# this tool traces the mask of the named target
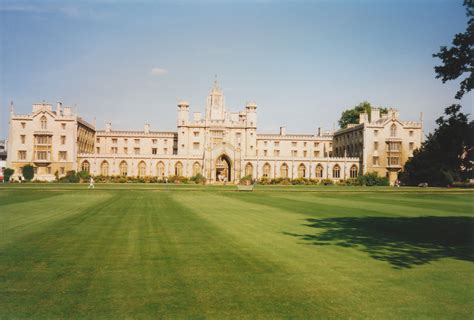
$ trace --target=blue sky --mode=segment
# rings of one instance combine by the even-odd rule
[[[435,127],[434,121],[449,104],[458,102],[454,97],[459,81],[444,84],[435,77],[433,67],[440,62],[431,56],[442,45],[450,45],[454,34],[465,31],[467,21],[461,0],[363,1],[157,1],[0,1],[0,138],[7,135],[9,101],[13,99],[17,113],[30,113],[32,103],[44,100],[54,104],[59,100],[68,105],[76,105],[79,113],[87,120],[97,119],[97,126],[102,129],[106,121],[111,121],[113,128],[141,129],[144,123],[150,123],[153,130],[175,130],[177,101],[184,98],[190,102],[192,111],[203,111],[206,97],[216,74],[226,97],[227,108],[233,111],[241,110],[248,100],[258,103],[259,132],[277,131],[279,126],[286,126],[288,132],[315,132],[318,126],[332,130],[343,110],[366,100],[377,106],[398,108],[404,120],[417,120],[423,111],[426,133]],[[465,112],[472,112],[472,96],[472,92],[461,101]]]

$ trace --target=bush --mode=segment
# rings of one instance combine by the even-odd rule
[[[177,175],[169,177],[169,181],[170,183],[174,183],[178,184],[183,183],[185,184],[189,182],[189,180],[187,177],[179,176],[175,176]]]
[[[59,181],[59,182],[66,183],[78,183],[80,180],[79,176],[78,176],[74,170],[73,170],[66,172],[66,176],[60,178]]]
[[[9,181],[11,176],[14,174],[14,169],[9,168],[5,168],[3,173],[4,177],[4,181]]]
[[[334,184],[333,180],[329,179],[322,179],[320,183],[324,185],[332,185]]]
[[[292,185],[304,185],[308,184],[308,180],[304,178],[296,178],[298,179],[293,179],[291,182]]]
[[[389,181],[387,177],[379,177],[377,172],[372,172],[359,176],[357,179],[357,184],[363,186],[387,186],[389,185]]]
[[[34,169],[32,165],[24,165],[26,166],[22,167],[22,174],[26,181],[31,181],[33,179],[34,175]]]
[[[87,181],[90,177],[90,173],[86,171],[81,171],[77,173],[77,175],[80,179],[81,182]]]
[[[206,178],[200,173],[199,173],[194,176],[190,178],[190,181],[194,182],[196,184],[205,184],[206,180]]]
[[[253,180],[252,175],[247,175],[243,177],[240,180],[240,184],[245,185],[249,185],[253,183]]]
[[[272,182],[271,181],[268,177],[262,177],[259,181],[258,183],[262,185],[268,185]]]

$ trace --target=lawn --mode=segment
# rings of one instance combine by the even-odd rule
[[[473,319],[474,312],[474,192],[466,190],[391,188],[326,187],[257,187],[253,193],[237,193],[232,186],[97,185],[96,190],[88,190],[86,185],[25,184],[0,186],[0,318],[267,318],[306,318],[439,319]]]

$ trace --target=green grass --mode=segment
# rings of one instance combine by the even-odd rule
[[[448,189],[327,187],[311,186],[260,186],[252,193],[237,193],[234,186],[115,185],[111,184],[97,185],[96,190],[88,190],[86,185],[26,184],[0,186],[0,318],[250,318],[287,318],[458,319],[474,318],[474,204],[472,191]]]

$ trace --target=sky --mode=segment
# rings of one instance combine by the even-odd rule
[[[258,104],[258,132],[275,132],[284,125],[289,133],[315,133],[318,127],[330,130],[336,127],[342,111],[365,101],[374,105],[399,109],[402,120],[418,120],[422,111],[426,134],[435,128],[435,119],[442,115],[444,108],[454,103],[462,103],[464,112],[471,113],[473,106],[473,93],[467,94],[461,101],[454,99],[460,79],[443,84],[435,75],[433,68],[440,60],[431,56],[443,45],[449,46],[455,34],[466,30],[467,20],[461,0],[431,0],[239,1],[47,1],[20,1],[0,0],[0,139],[8,136],[9,103],[13,100],[15,113],[24,114],[31,112],[31,104],[43,101],[74,106],[81,117],[103,129],[106,122],[111,122],[113,129],[142,130],[144,123],[150,123],[152,130],[176,130],[177,101],[185,98],[190,104],[191,112],[203,112],[207,96],[216,76],[224,93],[228,111],[241,111],[249,100]]]

